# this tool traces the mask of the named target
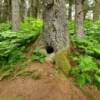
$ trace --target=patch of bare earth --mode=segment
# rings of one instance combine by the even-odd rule
[[[3,99],[6,100],[100,100],[100,92],[97,91],[89,87],[85,87],[84,89],[80,89],[80,88],[75,86],[71,78],[63,79],[65,80],[60,80],[56,79],[54,74],[55,72],[52,64],[48,63],[41,64],[39,63],[34,63],[29,67],[25,70],[31,71],[35,69],[35,70],[39,70],[41,73],[41,78],[37,80],[33,80],[32,78],[19,78],[12,80],[6,80],[0,81],[0,100],[3,100],[2,98],[4,97],[7,99]],[[16,97],[16,99],[8,99],[8,97]],[[21,98],[17,99],[19,98],[17,97],[22,97],[22,99]]]

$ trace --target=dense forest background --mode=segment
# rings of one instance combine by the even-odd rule
[[[25,77],[28,76],[34,79],[40,79],[41,75],[40,76],[40,71],[35,71],[37,70],[30,72],[25,70],[30,64],[39,63],[43,66],[42,64],[44,64],[48,62],[53,65],[53,70],[57,70],[54,72],[56,72],[54,76],[61,77],[60,75],[62,72],[65,77],[71,77],[75,84],[76,85],[80,88],[81,88],[86,85],[89,85],[94,87],[98,90],[99,89],[100,91],[100,0],[0,0],[0,80],[18,77],[23,76]],[[94,99],[96,100],[100,100],[100,99]],[[41,99],[36,99],[39,100]]]

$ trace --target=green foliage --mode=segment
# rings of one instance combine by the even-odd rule
[[[13,75],[18,76],[14,74],[19,74],[19,72],[23,69],[22,67],[22,63],[21,65],[19,64],[27,58],[24,52],[25,52],[25,50],[28,44],[32,42],[34,43],[36,39],[37,39],[40,34],[42,30],[42,28],[43,22],[41,20],[37,19],[27,18],[22,24],[21,22],[21,27],[19,32],[12,32],[10,29],[10,25],[5,23],[0,24],[0,80],[1,80],[10,76],[15,76]],[[32,74],[34,73],[30,74],[32,77],[33,78],[38,78],[39,76],[39,74],[37,73]],[[19,63],[18,65],[16,64]]]
[[[74,21],[69,21],[67,27],[68,25],[68,30],[71,36],[75,35],[74,34]]]
[[[92,56],[96,58],[100,58],[100,20],[99,20],[95,22],[89,21],[91,20],[86,20],[84,23],[84,29],[85,35],[83,39],[81,38],[82,39],[78,38],[74,33],[73,35],[74,31],[73,32],[74,28],[73,30],[74,26],[73,28],[73,22],[70,22],[69,25],[69,30],[71,38],[72,43],[79,52],[82,53]]]
[[[75,63],[76,68],[75,66],[72,70],[71,73],[71,74],[75,79],[76,84],[80,86],[81,87],[85,85],[85,84],[89,84],[94,85],[98,87],[100,90],[100,65],[97,63],[99,59],[99,63],[100,61],[100,20],[99,20],[95,22],[94,22],[90,20],[86,20],[85,22],[84,20],[84,37],[82,38],[81,39],[76,36],[74,32],[74,24],[73,22],[69,22],[69,25],[68,25],[71,41],[73,47],[72,47],[74,51],[72,55],[72,59]]]
[[[75,78],[75,82],[81,87],[88,83],[94,85],[96,85],[98,88],[98,86],[100,83],[100,69],[97,65],[95,61],[92,57],[88,56],[81,56],[77,61],[77,67],[76,67],[72,69],[71,73]]]
[[[23,63],[18,63],[18,65],[8,65],[10,66],[6,65],[2,66],[0,69],[0,80],[1,80],[5,79],[10,78],[14,79],[18,77],[25,77],[23,78],[27,77],[29,78],[36,79],[34,80],[40,79],[41,75],[41,71],[35,70],[32,71],[26,70],[26,68],[29,63],[28,61],[27,63],[25,62]]]
[[[0,26],[0,32],[2,32],[10,30],[11,27],[12,26],[7,23],[1,23]]]
[[[26,33],[38,33],[38,34],[42,31],[43,21],[39,19],[37,19],[37,20],[31,17],[26,18],[21,24],[21,27],[20,28],[21,32]]]
[[[46,55],[42,53],[41,52],[39,48],[36,48],[34,52],[33,53],[32,57],[32,61],[38,61],[42,63],[45,61]]]
[[[79,38],[74,36],[73,39],[73,44],[75,45],[75,49],[76,47],[80,52],[81,53],[86,53],[84,54],[90,55],[97,58],[100,57],[100,45],[98,41],[97,40],[96,41],[94,37],[94,40],[91,36],[91,38],[87,37],[85,37],[82,39]]]
[[[94,39],[98,41],[100,44],[100,20],[95,21],[97,22],[87,21],[85,21],[84,24],[85,29],[84,27],[84,30],[87,38],[88,37],[90,39]]]
[[[37,19],[32,19],[32,18],[30,19],[29,17],[29,20],[27,19],[23,22],[21,26],[21,30],[18,32],[12,32],[10,31],[8,26],[10,25],[6,24],[3,24],[2,26],[2,23],[0,27],[3,27],[1,28],[0,37],[0,64],[1,66],[7,64],[14,64],[18,61],[21,61],[21,59],[24,60],[26,58],[24,54],[25,48],[26,50],[26,44],[27,46],[30,42],[34,42],[37,38],[41,32],[42,30],[42,24],[43,24],[41,20]]]

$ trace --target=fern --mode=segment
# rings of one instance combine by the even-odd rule
[[[76,84],[80,86],[81,87],[85,85],[85,84],[89,84],[96,85],[98,88],[98,84],[100,84],[100,69],[97,65],[95,61],[92,57],[88,56],[83,56],[79,57],[79,58],[77,62],[77,67],[73,68],[71,72],[71,74],[75,79]]]
[[[46,55],[42,53],[41,52],[39,48],[36,48],[34,52],[33,53],[32,57],[32,61],[38,61],[42,63],[45,61]]]

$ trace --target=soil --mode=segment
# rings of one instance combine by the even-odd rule
[[[26,70],[31,71],[35,69],[35,70],[39,70],[41,73],[41,78],[37,80],[32,80],[34,79],[26,77],[24,78],[18,78],[11,80],[12,79],[4,80],[0,81],[0,100],[100,100],[100,92],[95,89],[94,90],[91,86],[87,86],[81,89],[79,87],[75,86],[72,78],[68,78],[58,79],[56,77],[56,71],[54,69],[52,64],[50,63],[46,63],[42,64],[38,63],[35,63],[26,68]]]

